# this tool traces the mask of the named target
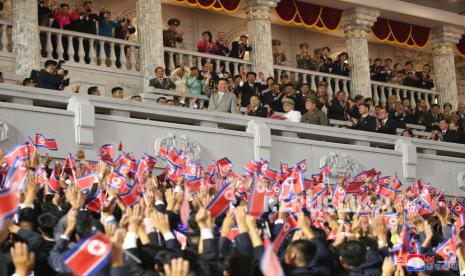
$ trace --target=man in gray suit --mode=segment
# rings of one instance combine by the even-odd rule
[[[209,101],[208,111],[216,111],[230,113],[235,113],[239,114],[237,106],[237,99],[234,93],[231,93],[228,88],[228,83],[226,79],[219,79],[218,83],[217,90],[206,89],[205,93],[210,96]],[[209,76],[207,76],[205,83],[208,83]]]

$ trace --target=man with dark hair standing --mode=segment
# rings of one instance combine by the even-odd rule
[[[302,114],[305,112],[305,101],[303,97],[300,93],[297,94],[295,90],[295,88],[293,84],[287,84],[284,88],[284,100],[285,98],[292,99],[294,102],[294,109]]]
[[[432,104],[430,110],[424,115],[423,120],[423,124],[426,128],[426,131],[431,131],[434,129],[438,130],[438,126],[439,122],[443,117],[440,113],[440,106],[437,104]]]
[[[262,103],[265,105],[270,105],[273,111],[280,112],[284,111],[283,110],[282,103],[283,96],[284,98],[284,93],[280,91],[280,85],[277,83],[273,83],[271,86],[271,90],[263,95],[262,98]]]
[[[64,74],[65,72],[63,68],[57,69],[57,62],[53,60],[47,60],[45,63],[44,69],[37,73],[36,78],[37,82],[36,87],[39,88],[50,89],[55,90],[59,90],[64,78]]]
[[[370,115],[369,114],[369,105],[367,104],[361,104],[359,107],[359,111],[361,115],[361,118],[359,119],[352,118],[353,128],[359,130],[374,132],[376,131],[377,121],[376,123],[376,118]]]
[[[388,114],[385,108],[381,108],[379,111],[378,121],[377,124],[377,128],[376,128],[378,133],[382,133],[387,134],[396,135],[397,125],[397,123],[395,119],[393,119],[389,118]]]
[[[345,100],[346,102],[346,95],[344,91],[338,91],[335,98],[331,101],[331,105],[328,111],[328,115],[329,119],[339,120],[346,121],[347,119],[347,110]]]
[[[246,82],[241,86],[240,93],[241,103],[241,107],[247,107],[249,103],[251,95],[257,95],[258,97],[261,93],[260,94],[261,88],[261,84],[256,82],[256,76],[257,76],[255,72],[248,72],[246,75]]]
[[[431,66],[429,64],[425,64],[420,72],[416,72],[415,77],[416,75],[417,83],[417,87],[425,89],[430,89],[434,87],[434,83],[430,75],[431,70]]]
[[[229,57],[234,58],[243,59],[246,51],[251,51],[252,47],[248,45],[247,40],[248,42],[248,37],[245,35],[241,35],[239,41],[236,41],[232,42],[231,46],[231,50],[229,54]]]
[[[161,67],[160,66],[155,68],[155,78],[151,79],[149,83],[149,86],[151,86],[155,88],[169,90],[175,89],[175,85],[169,78],[165,77],[165,70]]]
[[[101,95],[99,90],[97,86],[91,86],[93,87],[89,87],[87,91],[88,95],[99,96]]]

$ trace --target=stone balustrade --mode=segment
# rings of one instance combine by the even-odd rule
[[[7,56],[11,55],[12,51],[11,35],[12,29],[12,23],[7,21],[0,20],[0,55],[7,55]]]
[[[388,97],[394,94],[399,101],[402,99],[407,98],[410,100],[410,104],[414,109],[416,106],[416,101],[422,99],[426,101],[428,108],[433,104],[442,104],[440,97],[439,92],[434,90],[430,90],[407,86],[399,85],[389,83],[373,81],[371,82],[372,90],[372,97],[376,105],[386,106],[387,101]]]

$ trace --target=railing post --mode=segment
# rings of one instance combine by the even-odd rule
[[[97,64],[97,57],[95,49],[95,41],[94,39],[90,39],[89,42],[89,56],[90,64],[95,65]]]
[[[92,105],[86,97],[76,95],[70,98],[68,104],[67,110],[74,111],[75,115],[74,125],[75,133],[75,141],[77,145],[84,146],[92,146],[94,143],[95,114],[94,105]]]
[[[403,178],[409,181],[414,181],[417,176],[416,168],[417,164],[417,152],[416,147],[409,139],[400,139],[396,140],[395,145],[395,150],[402,153],[402,160]]]
[[[126,64],[127,62],[125,47],[126,46],[122,43],[118,45],[118,46],[120,50],[120,54],[119,59],[122,71],[123,70],[127,70]]]
[[[79,43],[78,50],[79,63],[84,64],[85,64],[85,54],[84,47],[83,43],[84,39],[83,37],[79,37],[78,39]]]
[[[265,122],[257,120],[252,120],[248,122],[247,130],[246,131],[254,135],[254,145],[253,150],[254,156],[252,157],[256,160],[264,159],[265,160],[271,160],[271,129],[267,126]]]

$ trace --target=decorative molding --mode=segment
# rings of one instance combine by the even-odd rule
[[[170,147],[176,150],[182,150],[186,152],[188,157],[192,161],[199,161],[201,157],[201,153],[202,153],[200,144],[197,142],[188,138],[186,135],[180,135],[169,133],[165,136],[156,138],[154,145],[155,151],[157,154],[162,147]]]
[[[368,29],[373,26],[380,14],[378,10],[362,7],[357,7],[342,11],[343,12],[342,22],[341,22],[347,37],[366,37]]]
[[[0,121],[0,143],[8,139],[9,130],[8,125],[6,122],[2,121]]]
[[[331,172],[331,177],[340,178],[346,176],[354,176],[364,170],[364,166],[358,162],[349,157],[344,153],[339,154],[334,152],[330,152],[322,156],[319,163],[320,167],[327,165]]]

